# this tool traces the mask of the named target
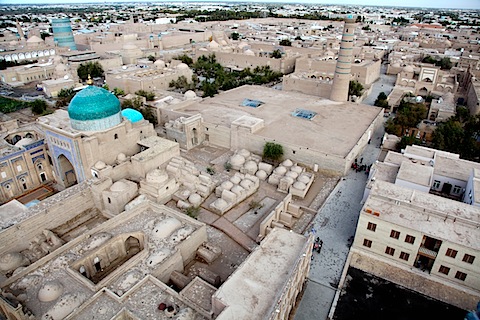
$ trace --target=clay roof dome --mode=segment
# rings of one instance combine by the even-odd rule
[[[189,90],[185,92],[184,96],[186,100],[188,100],[195,99],[197,96],[195,92],[191,90]]]
[[[405,72],[413,73],[414,72],[414,68],[410,65],[408,65],[404,67],[402,71]]]

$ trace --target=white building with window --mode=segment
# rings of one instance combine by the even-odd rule
[[[406,147],[404,154],[389,152],[383,163],[377,163],[372,166],[370,178],[365,191],[364,204],[359,219],[354,242],[349,257],[349,266],[360,269],[431,297],[465,309],[474,309],[480,297],[480,209],[478,204],[480,184],[480,164],[460,159],[457,155],[418,146]]]

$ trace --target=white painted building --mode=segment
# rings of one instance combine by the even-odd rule
[[[434,298],[465,309],[473,309],[480,298],[480,211],[478,203],[480,184],[480,164],[460,159],[458,155],[418,146],[408,146],[402,154],[389,151],[384,162],[374,164],[364,195],[364,205],[360,214],[355,237],[350,254],[349,265],[391,281]]]

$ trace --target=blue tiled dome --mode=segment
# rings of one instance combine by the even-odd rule
[[[129,120],[130,122],[134,123],[140,121],[144,119],[142,114],[138,111],[130,108],[127,108],[121,111],[122,116]]]
[[[68,108],[68,112],[70,119],[80,121],[97,120],[107,118],[117,114],[120,112],[120,102],[115,95],[104,89],[94,86],[89,86],[77,93],[71,101]]]

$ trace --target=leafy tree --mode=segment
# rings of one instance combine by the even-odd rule
[[[282,56],[282,54],[280,50],[279,49],[275,49],[270,55],[271,58],[280,59]]]
[[[73,97],[74,97],[75,93],[73,89],[75,88],[71,87],[69,88],[62,88],[57,95],[57,100],[55,105],[57,108],[61,108],[67,106]]]
[[[447,57],[445,57],[436,63],[436,65],[441,67],[442,70],[450,70],[452,67],[453,66],[451,60]]]
[[[387,95],[383,92],[381,92],[378,96],[374,103],[374,105],[382,108],[387,108],[389,107],[387,99]]]
[[[421,140],[413,136],[402,136],[401,140],[397,143],[396,148],[399,150],[404,149],[409,145],[419,145],[422,143]]]
[[[238,40],[240,38],[240,34],[236,32],[233,32],[231,35],[232,40]]]
[[[291,46],[291,41],[288,39],[282,39],[279,43],[279,45],[284,46]]]
[[[156,61],[156,59],[153,55],[149,55],[148,58],[149,61],[154,62]]]
[[[282,157],[284,152],[283,151],[283,147],[279,144],[271,142],[267,142],[264,147],[263,154],[263,158],[274,161],[279,161]]]
[[[117,97],[125,95],[125,93],[123,89],[116,87],[113,90],[113,94]]]
[[[192,80],[190,83],[188,80],[185,76],[180,76],[177,80],[173,80],[169,83],[169,87],[177,89],[184,93],[189,90],[195,90],[196,86],[198,83],[198,77],[196,77],[192,76]]]
[[[181,56],[177,56],[174,58],[173,59],[182,61],[184,63],[190,67],[193,63],[193,59],[186,55],[187,54],[182,54]]]
[[[412,128],[417,126],[422,120],[426,118],[427,114],[427,109],[424,104],[415,104],[406,102],[402,100],[398,109],[396,116],[393,120],[389,119],[385,125],[385,129],[387,133],[394,134],[398,136],[403,136],[407,129]]]
[[[108,91],[110,91],[108,84],[105,84],[101,87],[104,89]]]
[[[80,64],[77,70],[77,73],[79,77],[83,81],[87,80],[89,75],[92,77],[102,77],[104,76],[104,72],[103,68],[99,62],[95,61],[96,62],[89,62],[82,64]]]
[[[362,95],[363,91],[364,88],[362,84],[355,80],[351,80],[349,83],[349,88],[348,95],[351,96],[355,95],[355,96],[359,97]]]
[[[152,92],[143,90],[139,90],[134,93],[139,96],[145,97],[147,101],[153,101],[155,98],[155,94]]]
[[[300,40],[301,41],[302,40],[301,36],[297,36],[296,35],[295,40]]]
[[[121,105],[122,109],[129,108],[135,109],[141,113],[144,119],[154,124],[157,124],[157,120],[154,114],[154,113],[150,107],[144,105],[142,100],[140,97],[136,97],[132,99],[127,99],[123,101]]]
[[[47,104],[45,100],[41,99],[35,99],[31,104],[31,109],[34,114],[39,115],[44,113],[47,109]]]
[[[203,97],[213,97],[216,93],[217,95],[218,91],[214,83],[210,83],[209,81],[205,80],[203,82],[202,80],[200,87],[203,92]]]

